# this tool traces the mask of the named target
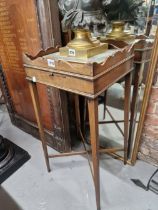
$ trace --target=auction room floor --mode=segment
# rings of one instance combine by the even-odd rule
[[[95,197],[93,183],[87,160],[84,156],[62,158],[51,160],[52,173],[47,173],[47,172],[44,160],[40,141],[25,133],[12,125],[8,116],[8,113],[3,110],[0,113],[0,134],[9,139],[16,144],[30,153],[31,159],[27,162],[0,186],[0,210],[96,210]],[[121,161],[115,160],[108,156],[102,156],[100,163],[101,185],[101,202],[102,210],[158,210],[158,196],[151,192],[147,192],[133,184],[130,179],[132,178],[139,179],[145,184],[146,184],[149,178],[156,168],[141,161],[137,161],[137,164],[133,167],[127,165],[125,167]]]

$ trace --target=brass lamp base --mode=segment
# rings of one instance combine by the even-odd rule
[[[112,30],[108,35],[107,33],[106,37],[101,37],[100,41],[103,42],[107,40],[107,39],[111,39],[121,41],[129,41],[134,40],[135,36],[128,33],[124,31],[124,29],[125,23],[122,21],[116,21],[112,23]]]
[[[73,40],[72,40],[66,45],[70,48],[79,49],[85,49],[89,48],[94,47],[94,45],[91,39],[90,32],[88,30],[82,29],[78,29],[74,31],[75,36]]]
[[[60,48],[59,51],[61,56],[72,57],[80,58],[85,59],[89,58],[101,53],[106,52],[104,51],[108,49],[108,44],[106,43],[101,43],[97,40],[91,38],[89,31],[80,29],[79,29],[75,31],[75,37],[71,42],[70,41],[66,47],[64,47]]]
[[[77,49],[69,48],[68,46],[60,48],[59,51],[61,56],[72,57],[80,58],[85,59],[87,59],[96,55],[100,54],[104,52],[108,49],[108,45],[106,42],[105,44],[101,43],[100,44],[99,46],[93,47],[86,49]]]

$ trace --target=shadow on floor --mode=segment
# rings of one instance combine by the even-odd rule
[[[23,210],[10,195],[4,190],[2,186],[0,186],[0,209],[3,210]]]

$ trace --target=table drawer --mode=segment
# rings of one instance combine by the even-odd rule
[[[94,98],[101,94],[102,92],[114,83],[118,81],[118,80],[122,78],[131,71],[133,70],[133,60],[128,60],[130,61],[125,62],[118,66],[112,69],[109,69],[109,71],[105,71],[104,74],[97,75],[96,77],[91,77],[83,76],[76,74],[66,74],[63,72],[58,73],[58,72],[49,71],[41,70],[29,67],[25,67],[26,71],[27,77],[36,82],[55,87],[64,90],[75,93],[92,98]]]
[[[92,81],[90,81],[80,78],[78,78],[71,76],[64,75],[64,74],[48,72],[31,68],[26,68],[26,70],[27,78],[39,83],[46,84],[46,85],[55,87],[60,89],[65,90],[72,92],[77,93],[81,95],[89,95],[94,94],[94,85]]]

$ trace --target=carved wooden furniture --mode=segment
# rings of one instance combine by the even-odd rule
[[[58,6],[58,0],[29,0],[25,1],[17,0],[0,0],[0,6],[1,10],[0,17],[0,51],[1,63],[3,67],[3,71],[0,71],[1,84],[3,85],[4,92],[11,120],[13,124],[36,137],[39,137],[34,111],[28,84],[25,79],[26,75],[23,67],[22,54],[24,52],[35,56],[40,50],[59,45],[61,45],[61,36],[59,15]],[[67,151],[71,150],[70,137],[67,102],[67,95],[63,92],[48,86],[39,84],[38,87],[38,92],[41,99],[40,101],[42,109],[42,118],[44,125],[47,140],[49,145],[59,151]],[[68,117],[63,120],[63,116],[67,116]]]
[[[25,55],[24,57],[25,69],[30,88],[31,93],[41,138],[46,162],[48,171],[50,170],[49,158],[61,157],[73,155],[87,154],[91,151],[86,151],[66,153],[61,154],[57,155],[52,155],[48,154],[46,142],[44,133],[43,124],[41,117],[41,112],[40,101],[37,90],[37,84],[39,83],[48,85],[65,91],[74,93],[86,97],[88,101],[88,105],[90,126],[90,130],[92,153],[93,168],[95,189],[96,193],[97,209],[100,210],[100,192],[99,169],[99,153],[109,153],[119,151],[124,151],[124,162],[126,165],[127,159],[129,125],[130,96],[131,84],[131,73],[133,70],[133,50],[131,46],[129,46],[121,50],[114,49],[93,57],[87,60],[72,58],[61,57],[58,52],[52,54],[37,58],[33,60]],[[98,128],[98,96],[103,92],[110,86],[123,77],[125,77],[125,103],[124,107],[125,111],[125,124],[124,147],[120,148],[100,149],[99,150]],[[84,140],[79,124],[79,129],[83,142]],[[54,52],[58,50],[55,48]]]
[[[134,68],[135,66],[133,73],[133,92],[131,106],[130,126],[129,133],[128,155],[129,160],[130,159],[132,154],[131,155],[131,150],[133,153],[133,148],[132,150],[134,140],[134,136],[136,125],[138,113],[140,97],[139,99],[139,87],[140,89],[142,83],[146,83],[147,77],[146,79],[149,64],[151,59],[151,52],[153,48],[153,39],[148,39],[147,37],[143,36],[138,36],[134,42],[133,40],[134,52]],[[107,40],[108,43],[120,48],[124,48],[124,47],[129,45],[128,43],[123,41]],[[105,91],[104,100],[104,115],[105,117],[106,103],[106,93]],[[119,121],[115,121],[116,125],[117,126]],[[120,128],[118,125],[118,129],[122,130]]]

